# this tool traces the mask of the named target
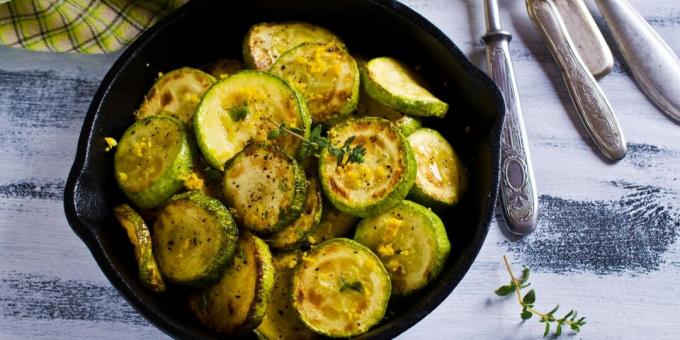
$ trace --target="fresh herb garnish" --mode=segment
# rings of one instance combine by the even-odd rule
[[[562,326],[569,326],[574,332],[579,332],[582,326],[586,324],[585,317],[577,318],[577,310],[571,310],[561,318],[557,318],[553,315],[559,310],[559,305],[547,313],[542,313],[533,308],[536,300],[536,292],[532,289],[522,296],[522,289],[531,285],[528,281],[530,273],[530,269],[525,267],[520,278],[515,277],[510,264],[506,256],[503,256],[504,263],[511,278],[510,284],[502,286],[495,290],[495,293],[500,296],[507,296],[515,292],[519,303],[522,307],[521,320],[528,320],[535,314],[541,323],[545,323],[544,337],[550,334],[552,324],[557,324],[553,335],[558,338],[562,333]]]
[[[245,119],[249,112],[248,109],[247,105],[241,105],[243,106],[238,106],[230,108],[228,111],[228,113],[233,121],[240,121],[244,119]]]
[[[357,281],[349,282],[345,281],[343,277],[341,275],[339,278],[341,286],[340,287],[340,292],[342,292],[349,289],[360,293],[363,293],[363,286],[361,282]]]
[[[303,159],[313,155],[318,157],[323,149],[327,149],[329,153],[336,158],[338,166],[344,165],[350,163],[363,163],[366,149],[362,143],[353,147],[351,143],[355,140],[356,136],[351,136],[345,140],[341,148],[331,144],[327,138],[322,136],[322,126],[318,125],[313,128],[309,138],[303,136],[304,132],[297,128],[292,128],[286,127],[283,123],[277,126],[273,121],[268,121],[277,127],[270,131],[267,137],[269,139],[274,139],[278,138],[284,134],[289,134],[297,138],[302,140],[300,155]]]

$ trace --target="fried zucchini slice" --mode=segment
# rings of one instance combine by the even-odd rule
[[[305,241],[310,233],[314,231],[319,224],[322,213],[322,195],[319,183],[317,177],[311,177],[307,179],[307,191],[304,206],[300,216],[288,226],[264,239],[272,249],[290,249],[299,245]]]
[[[166,287],[164,281],[154,257],[150,232],[142,217],[127,204],[123,204],[114,207],[114,214],[121,226],[126,230],[128,237],[134,248],[134,254],[138,265],[139,277],[143,285],[154,292],[159,293],[165,291]]]
[[[335,35],[329,31],[321,27],[309,23],[301,22],[281,22],[279,23],[260,23],[252,26],[246,34],[243,44],[243,57],[246,64],[249,68],[260,70],[269,70],[276,60],[285,52],[303,43],[310,42],[325,42],[336,41],[341,43],[341,40]]]
[[[238,230],[236,225],[226,207],[220,202],[197,191],[193,191],[174,196],[164,207],[156,219],[153,229],[153,248],[163,277],[170,281],[184,285],[198,286],[213,283],[219,279],[233,257],[237,246]]]
[[[390,278],[379,258],[367,248],[349,239],[335,238],[313,247],[297,266],[293,275],[292,287],[293,305],[304,323],[318,333],[331,337],[349,337],[362,334],[381,321],[384,315],[391,292]]]
[[[381,57],[370,60],[361,71],[361,79],[366,93],[374,99],[386,106],[403,113],[416,116],[425,116],[444,117],[448,110],[448,104],[438,99],[422,86],[418,82],[414,73],[404,65],[393,58],[385,57]]]
[[[307,237],[307,243],[314,245],[325,241],[334,238],[347,236],[355,225],[358,219],[353,216],[340,211],[328,202],[324,200],[321,218],[319,224],[312,234]]]
[[[187,67],[183,67],[169,72],[161,76],[154,84],[147,94],[141,106],[135,113],[135,118],[138,120],[148,117],[162,114],[172,116],[189,125],[192,124],[193,116],[196,108],[207,89],[216,82],[214,77],[197,69]]]
[[[272,256],[266,243],[251,233],[245,233],[239,238],[238,249],[231,264],[217,283],[190,297],[190,307],[201,322],[218,332],[227,334],[238,335],[251,331],[262,322],[269,304],[274,284],[274,269],[272,263]]]
[[[289,128],[299,129],[306,138],[309,134],[311,121],[303,98],[284,81],[277,77],[263,72],[251,71],[241,71],[217,83],[206,93],[197,110],[194,119],[194,128],[200,150],[210,165],[219,170],[223,170],[224,164],[238,153],[250,142],[267,142],[268,133],[283,123]],[[275,143],[285,152],[290,155],[295,155],[301,141],[294,136],[286,135],[276,139]]]
[[[313,123],[327,122],[331,123],[347,116],[356,109],[359,96],[359,89],[360,77],[357,64],[345,49],[335,41],[324,43],[304,43],[286,52],[277,59],[269,72],[282,78],[303,95],[306,100]]]
[[[160,205],[183,187],[183,178],[190,173],[194,162],[194,152],[190,144],[189,139],[182,123],[173,117],[161,115],[149,117],[136,122],[126,130],[117,146],[114,158],[114,174],[119,187],[134,205],[142,209],[149,209]]]
[[[275,147],[253,144],[246,148],[226,165],[224,180],[224,200],[233,211],[240,226],[247,229],[258,233],[269,234],[277,232],[293,223],[301,215],[305,202],[307,187],[304,171],[294,159],[286,155]]]
[[[337,159],[326,148],[322,153],[320,159],[320,175],[322,186],[327,197],[335,207],[344,212],[355,216],[364,217],[378,214],[391,208],[404,199],[413,185],[415,179],[416,167],[414,155],[410,145],[395,125],[385,119],[373,117],[367,117],[356,119],[349,119],[332,127],[328,132],[328,139],[332,145],[343,145],[349,138],[354,137],[351,146],[362,145],[367,149],[362,163],[347,163],[339,165]]]
[[[228,77],[244,69],[241,62],[237,60],[223,58],[216,61],[205,66],[204,68],[206,71],[208,73],[217,79],[223,79]]]
[[[410,193],[412,199],[430,206],[450,206],[459,202],[467,187],[467,176],[463,164],[452,147],[440,133],[431,129],[423,128],[416,131],[407,138],[413,149],[417,165],[417,173],[415,183]]]
[[[302,255],[300,251],[293,251],[278,254],[273,257],[273,263],[275,274],[274,286],[271,299],[262,323],[254,330],[259,339],[274,340],[286,340],[291,339],[308,340],[320,338],[317,334],[308,328],[300,319],[292,305],[291,292],[293,271],[295,267],[300,260]]]
[[[392,281],[392,294],[397,295],[407,295],[423,287],[440,273],[449,254],[451,246],[444,226],[440,218],[429,209],[416,203],[405,200],[397,206],[382,214],[364,219],[358,224],[354,238],[358,242],[366,246],[378,255],[389,273]]]

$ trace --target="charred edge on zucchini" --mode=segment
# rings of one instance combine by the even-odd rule
[[[353,58],[336,41],[326,43],[304,43],[286,52],[278,59],[269,72],[281,77],[305,97],[313,123],[325,122],[330,124],[345,117],[356,109],[358,100],[360,77],[357,65]]]
[[[277,232],[294,222],[301,214],[305,201],[307,186],[304,171],[292,157],[288,156],[275,147],[256,144],[252,144],[246,148],[228,163],[225,170],[224,185],[224,194],[225,200],[234,213],[239,225],[252,231],[264,234],[269,234]]]
[[[320,175],[322,186],[327,197],[338,210],[355,216],[364,217],[378,214],[389,209],[399,203],[408,193],[414,183],[416,171],[416,165],[412,149],[407,141],[395,125],[385,119],[373,117],[366,117],[357,119],[350,119],[331,128],[328,133],[328,138],[332,144],[343,142],[349,135],[357,136],[352,140],[352,145],[363,144],[366,150],[362,163],[351,163],[338,165],[334,157],[325,150],[321,153],[320,164]]]
[[[215,83],[216,79],[212,76],[197,69],[186,67],[171,71],[165,74],[158,79],[146,95],[144,100],[140,107],[135,113],[135,118],[139,120],[150,116],[161,115],[169,115],[174,117],[186,124],[192,125],[193,115],[196,108],[207,89]]]
[[[122,204],[114,208],[114,214],[120,224],[126,231],[129,239],[134,248],[134,253],[138,266],[140,282],[149,289],[157,293],[165,292],[166,286],[153,254],[151,236],[148,228],[142,217],[127,204]]]
[[[191,286],[201,286],[213,283],[219,279],[235,254],[238,236],[238,229],[229,212],[222,203],[197,191],[193,191],[174,196],[164,207],[156,220],[153,230],[153,239],[154,249],[161,272],[166,279],[179,284]]]
[[[252,330],[262,322],[271,298],[274,281],[274,271],[271,254],[266,244],[260,239],[249,233],[243,233],[239,242],[239,251],[222,277],[216,284],[192,295],[190,299],[190,306],[199,320],[204,324],[220,333],[235,335],[241,335]]]
[[[392,294],[397,295],[407,295],[422,288],[434,279],[441,271],[450,252],[450,243],[444,226],[440,218],[426,207],[405,200],[398,205],[385,213],[372,217],[364,219],[358,224],[354,239],[372,250],[380,258],[390,275],[392,282]]]
[[[194,163],[194,151],[183,125],[180,121],[169,116],[153,116],[138,121],[128,128],[119,142],[114,158],[114,172],[117,183],[126,196],[138,207],[142,209],[149,209],[160,205],[183,187],[183,178],[190,173]]]

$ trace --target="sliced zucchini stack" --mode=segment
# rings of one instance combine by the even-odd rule
[[[425,127],[416,131],[407,138],[413,149],[417,164],[417,173],[415,183],[411,191],[411,197],[415,200],[424,204],[436,206],[450,206],[455,204],[460,200],[466,189],[467,183],[467,177],[463,164],[451,146],[439,132]]]
[[[293,305],[304,323],[318,333],[331,337],[351,337],[365,332],[381,321],[384,315],[391,292],[390,278],[378,257],[365,247],[349,239],[335,238],[313,247],[296,268],[293,276],[292,289]]]
[[[233,211],[240,226],[249,230],[263,234],[269,234],[277,232],[291,224],[301,215],[305,202],[307,187],[304,171],[294,159],[280,151],[276,147],[253,144],[246,148],[226,165],[224,180],[224,198],[227,204]]]
[[[166,287],[153,253],[153,249],[150,232],[142,217],[127,204],[122,204],[114,208],[114,214],[122,227],[126,230],[128,237],[134,248],[134,253],[138,266],[140,280],[144,286],[155,292],[159,293],[165,291]]]
[[[194,128],[198,144],[208,163],[216,169],[223,170],[224,164],[238,153],[250,142],[267,142],[268,133],[283,124],[287,127],[303,130],[301,134],[308,137],[311,123],[304,101],[301,96],[281,79],[270,74],[254,71],[241,71],[215,84],[206,94],[197,109],[194,119]],[[276,139],[276,144],[289,155],[294,155],[301,142],[295,136],[287,135]]]
[[[286,52],[278,58],[269,72],[281,77],[302,94],[306,100],[313,123],[336,121],[346,116],[356,109],[358,100],[360,77],[356,62],[343,47],[336,41],[324,43],[304,43]]]
[[[226,207],[220,202],[197,191],[193,191],[174,196],[164,207],[159,214],[154,224],[153,233],[153,248],[163,277],[175,283],[194,286],[209,284],[219,279],[230,262],[236,250],[238,234],[238,229]]]
[[[328,139],[332,145],[342,145],[351,138],[351,146],[362,145],[367,149],[362,163],[349,162],[341,164],[327,149],[322,152],[320,159],[320,176],[324,192],[333,205],[341,211],[355,216],[364,217],[378,214],[391,208],[397,204],[407,195],[415,180],[416,165],[412,149],[406,139],[394,124],[382,118],[367,117],[356,119],[349,119],[332,127],[328,132]]]
[[[238,251],[231,264],[217,283],[194,295],[190,299],[190,306],[199,320],[204,324],[221,333],[239,335],[252,330],[262,322],[270,300],[274,282],[274,271],[271,254],[265,242],[250,233],[244,233],[238,243]]]
[[[201,99],[209,87],[213,85],[216,81],[214,77],[197,69],[184,67],[164,74],[156,81],[146,96],[141,106],[135,114],[136,119],[142,119],[150,116],[161,115],[170,115],[189,125],[192,123],[194,112]]]
[[[285,52],[303,43],[310,42],[320,42],[341,41],[338,37],[329,31],[321,27],[303,22],[283,22],[279,23],[260,23],[252,26],[246,35],[243,44],[243,55],[246,65],[251,68],[259,70],[269,70],[276,60]]]
[[[300,216],[288,226],[266,238],[265,239],[269,246],[275,249],[290,249],[303,243],[307,238],[310,233],[314,231],[319,224],[322,213],[322,197],[320,185],[315,177],[310,177],[307,181],[307,191],[304,206]]]
[[[324,200],[323,209],[319,224],[312,234],[307,237],[307,243],[314,245],[325,241],[334,238],[347,236],[351,231],[358,219],[351,215],[341,212],[331,204]]]
[[[354,239],[369,248],[378,255],[389,273],[392,281],[392,292],[396,295],[407,295],[423,287],[439,274],[450,252],[450,245],[445,228],[439,217],[427,208],[412,202],[405,200],[398,205],[385,213],[372,217],[364,219],[358,224]]]
[[[189,143],[189,139],[182,123],[178,120],[169,116],[162,115],[149,117],[136,122],[126,130],[118,144],[114,158],[114,172],[117,183],[126,196],[139,208],[146,209],[156,207],[164,202],[183,187],[183,178],[190,173],[193,165],[193,151]]]
[[[281,340],[294,339],[303,340],[320,338],[317,334],[308,328],[300,319],[296,311],[292,306],[291,291],[293,270],[301,259],[301,251],[292,251],[273,256],[273,264],[275,272],[275,279],[271,299],[264,318],[261,324],[254,330],[259,338],[265,340]]]
[[[422,86],[418,82],[413,71],[395,59],[387,57],[381,57],[370,60],[362,70],[362,82],[366,93],[374,99],[388,107],[403,113],[416,116],[425,116],[444,117],[448,110],[448,104],[438,99]]]

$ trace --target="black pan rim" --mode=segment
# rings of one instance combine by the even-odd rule
[[[87,155],[90,147],[94,120],[99,112],[102,101],[108,91],[111,84],[140,48],[166,27],[186,15],[199,1],[195,0],[183,6],[157,23],[138,37],[118,58],[104,77],[93,98],[84,120],[77,146],[75,158],[64,189],[64,206],[66,218],[74,233],[80,237],[92,254],[100,268],[110,282],[133,307],[145,318],[168,335],[183,338],[195,338],[196,334],[187,333],[187,329],[175,324],[143,303],[139,295],[119,276],[102,250],[98,234],[94,232],[95,228],[88,227],[88,222],[79,217],[76,209],[79,179],[88,160]],[[488,232],[496,203],[500,168],[500,136],[505,114],[505,107],[502,95],[491,79],[473,64],[457,46],[438,28],[425,18],[405,5],[395,0],[364,0],[378,5],[414,23],[442,44],[461,64],[466,73],[471,77],[481,81],[486,88],[495,98],[497,115],[492,127],[490,136],[493,159],[491,171],[490,185],[491,191],[485,201],[484,213],[470,246],[458,264],[458,273],[453,279],[435,288],[435,295],[425,303],[424,307],[401,316],[394,320],[391,326],[370,332],[370,338],[392,338],[413,326],[431,312],[446,299],[468,271],[482,246]]]

